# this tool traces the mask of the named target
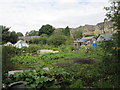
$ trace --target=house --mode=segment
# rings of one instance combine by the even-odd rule
[[[83,36],[90,35],[96,35],[110,33],[108,34],[116,33],[116,30],[114,30],[115,26],[114,27],[114,22],[108,21],[109,20],[105,18],[103,22],[98,23],[95,25],[88,25],[80,26],[79,28],[80,29],[82,30]],[[71,36],[73,36],[73,32],[76,32],[78,29],[78,28],[73,28],[71,30],[70,28]]]
[[[112,39],[112,34],[102,34],[104,35],[100,35],[97,40],[97,42],[100,42],[110,40]]]
[[[30,46],[25,42],[22,40],[20,40],[15,44],[13,45],[17,48],[28,47]]]
[[[94,33],[97,34],[102,34],[109,33],[113,33],[114,31],[114,22],[108,21],[105,17],[104,22],[98,23],[99,24],[95,25],[95,29]]]
[[[80,48],[81,45],[90,45],[94,42],[92,41],[96,41],[96,40],[95,36],[91,36],[89,37],[84,37],[80,39],[75,39],[74,42],[74,46],[76,49]]]
[[[104,33],[104,23],[103,22],[101,23],[97,23],[99,24],[95,25],[95,29],[94,33],[97,35],[103,33]]]
[[[83,26],[83,35],[93,35],[94,33],[94,29],[95,31],[94,25],[87,25]]]

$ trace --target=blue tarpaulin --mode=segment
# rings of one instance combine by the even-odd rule
[[[92,46],[95,47],[98,45],[95,43],[93,43]]]

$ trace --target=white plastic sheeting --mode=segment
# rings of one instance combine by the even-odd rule
[[[42,50],[40,50],[36,53],[40,54],[51,53],[58,53],[60,51],[56,51],[44,49]]]
[[[13,45],[17,48],[28,47],[29,47],[29,45],[23,41],[21,40],[20,40],[15,44]]]

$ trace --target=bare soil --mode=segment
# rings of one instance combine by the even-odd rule
[[[60,63],[56,64],[57,66],[64,67],[69,67],[72,66],[70,65],[75,63],[80,64],[94,64],[95,62],[95,60],[94,59],[90,59],[86,58],[87,59],[83,58],[71,58],[67,59],[64,59],[68,61],[67,63]],[[70,63],[71,62],[72,60],[72,63]]]

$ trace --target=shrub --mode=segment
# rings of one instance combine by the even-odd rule
[[[48,40],[48,43],[49,45],[53,45],[57,47],[58,46],[63,45],[61,44],[65,44],[66,38],[66,36],[58,34],[54,34],[51,36],[50,37]]]
[[[69,86],[69,88],[83,88],[83,81],[79,79],[78,80],[74,82],[74,83]]]
[[[66,52],[70,52],[74,49],[73,45],[62,45],[58,47],[60,51]]]

